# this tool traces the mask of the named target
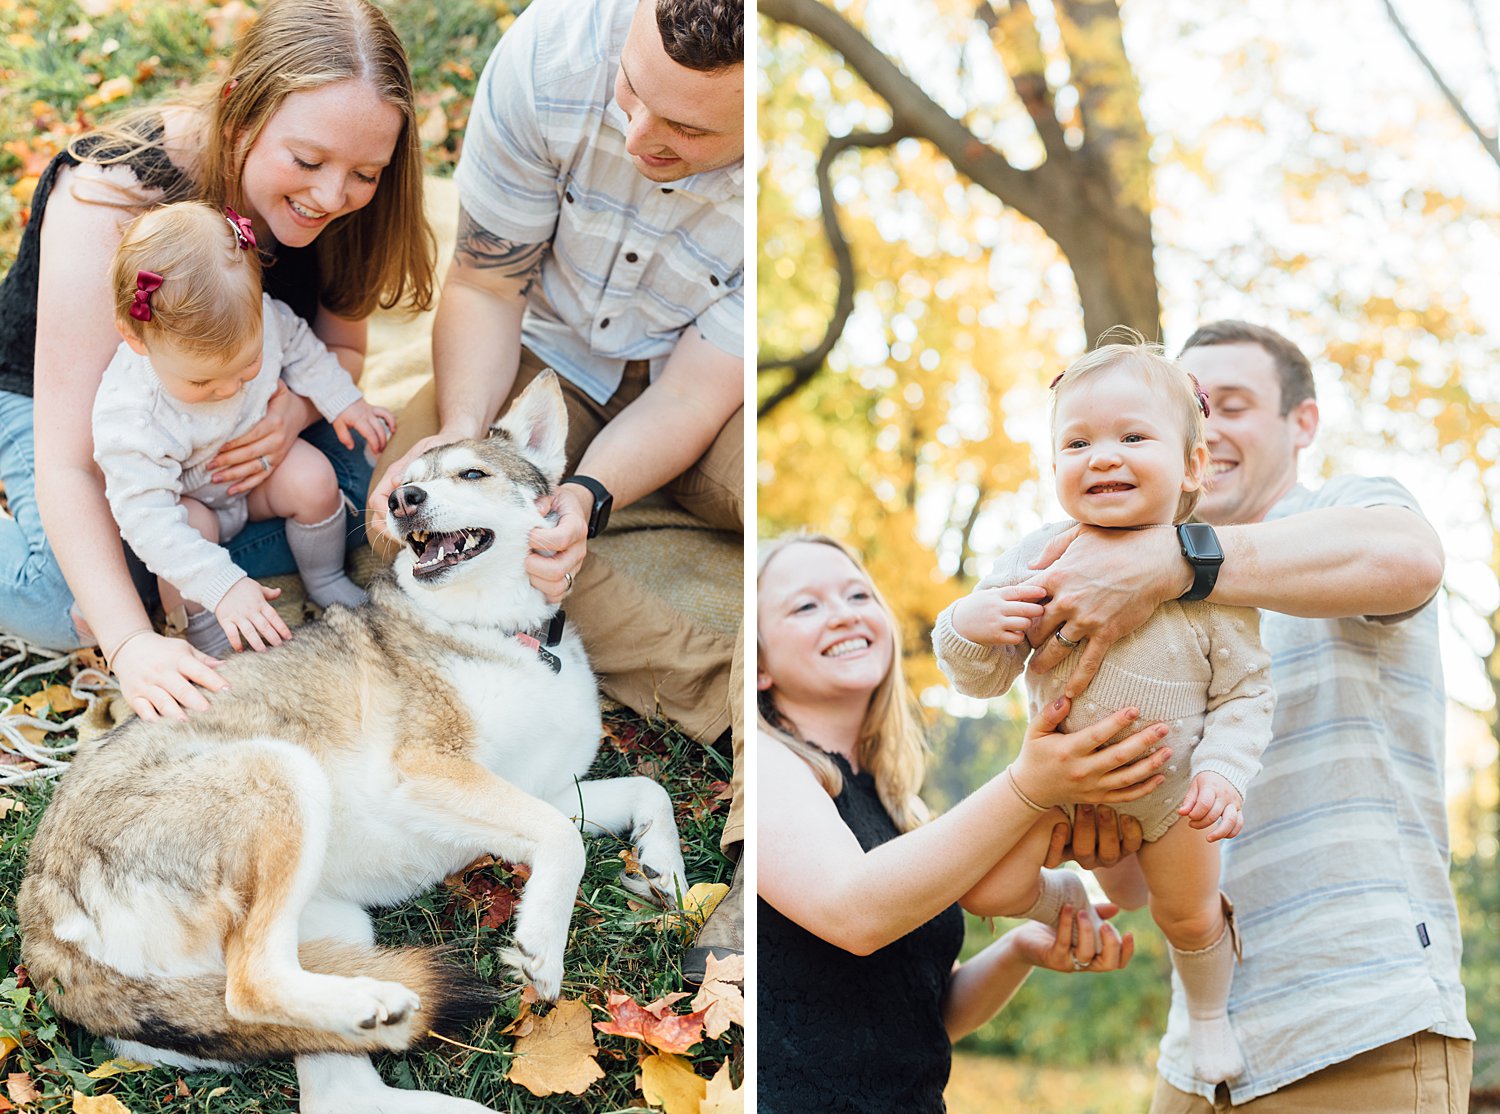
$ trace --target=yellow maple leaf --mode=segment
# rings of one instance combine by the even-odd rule
[[[140,1072],[152,1070],[152,1066],[124,1058],[114,1058],[106,1061],[87,1073],[88,1077],[98,1079],[107,1078],[122,1074]]]
[[[710,1038],[718,1038],[733,1024],[745,1026],[745,1007],[742,988],[744,977],[744,956],[740,955],[720,960],[711,955],[707,961],[704,980],[692,1003],[693,1011],[705,1011],[704,1023],[705,1033]]]
[[[708,1082],[705,1096],[699,1108],[699,1114],[743,1114],[745,1097],[744,1087],[734,1088],[730,1074],[729,1063],[726,1061]]]
[[[0,1063],[13,1051],[19,1046],[19,1042],[15,1037],[9,1036],[0,1037]]]
[[[605,1074],[594,1059],[597,1052],[589,1009],[582,999],[560,1000],[547,1015],[535,1018],[533,1026],[514,1041],[514,1055],[506,1078],[538,1096],[565,1093],[579,1095]]]
[[[89,1096],[75,1091],[72,1100],[71,1111],[75,1114],[132,1114],[129,1108],[113,1095]]]
[[[689,1061],[675,1054],[656,1053],[642,1059],[638,1085],[648,1104],[661,1107],[668,1114],[699,1114],[707,1089],[707,1081],[694,1072]]]

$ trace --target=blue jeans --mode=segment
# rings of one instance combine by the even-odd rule
[[[0,631],[15,634],[36,645],[68,650],[80,644],[69,613],[74,600],[44,533],[36,505],[32,398],[0,390],[0,474],[13,519],[0,519]],[[364,544],[364,502],[373,471],[358,437],[355,450],[345,450],[329,424],[320,420],[301,435],[329,458],[341,489],[359,510],[347,517],[351,547]],[[233,561],[251,577],[258,579],[297,571],[285,538],[284,520],[274,519],[248,524],[227,546]],[[155,584],[127,549],[127,558],[147,604],[154,602]]]

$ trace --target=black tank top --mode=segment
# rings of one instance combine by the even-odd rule
[[[855,955],[817,938],[758,898],[758,1109],[761,1114],[939,1114],[946,1109],[942,1095],[951,1067],[951,1047],[942,1019],[942,1003],[964,933],[962,913],[956,903],[911,933],[866,957]],[[842,756],[832,755],[845,779],[835,807],[864,850],[871,850],[900,834],[878,798],[873,777],[866,772],[855,774]],[[899,883],[894,879],[889,900],[900,901]]]
[[[41,230],[48,201],[61,169],[78,165],[81,160],[66,150],[56,156],[41,175],[31,201],[31,213],[20,242],[14,264],[0,283],[0,389],[29,396],[33,393]],[[285,303],[310,324],[314,321],[320,299],[319,269],[315,246],[297,249],[279,247],[264,271],[264,291]],[[160,148],[146,148],[125,162],[143,187],[162,190],[169,196],[192,196],[191,182]],[[82,153],[107,156],[109,140],[101,136],[81,140]],[[159,138],[160,128],[150,138]]]

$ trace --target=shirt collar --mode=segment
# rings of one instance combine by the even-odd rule
[[[715,203],[744,198],[744,162],[742,158],[729,166],[692,175],[679,181],[662,184],[666,188],[694,195]],[[603,122],[624,136],[628,127],[628,119],[612,94],[604,107]],[[631,172],[638,174],[631,163]],[[624,158],[629,159],[628,153]]]

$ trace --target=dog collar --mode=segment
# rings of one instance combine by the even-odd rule
[[[558,645],[563,632],[565,620],[565,612],[559,609],[543,632],[539,629],[531,632],[518,632],[513,636],[522,646],[537,654],[541,661],[555,674],[560,674],[562,662],[558,656],[550,652],[550,648]]]

